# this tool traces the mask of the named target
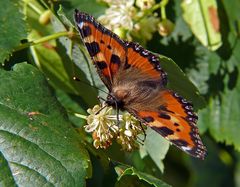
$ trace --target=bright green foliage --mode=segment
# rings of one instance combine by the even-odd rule
[[[80,137],[71,126],[64,110],[54,96],[45,79],[41,73],[36,68],[23,63],[14,66],[12,71],[0,70],[0,89],[5,90],[0,93],[0,120],[1,154],[2,166],[1,175],[4,171],[4,175],[9,177],[5,178],[1,177],[2,184],[9,184],[13,183],[13,177],[16,185],[24,186],[28,185],[37,186],[48,185],[46,186],[61,185],[66,185],[73,186],[77,184],[83,186],[85,182],[84,178],[90,174],[91,169],[88,154],[80,141]]]
[[[212,75],[210,81],[212,81],[212,85],[210,85],[209,89],[214,89],[213,95],[210,96],[209,101],[209,107],[200,112],[200,124],[206,123],[212,135],[216,140],[221,142],[225,142],[230,145],[234,145],[236,149],[240,150],[240,143],[239,134],[235,128],[238,127],[240,116],[239,114],[240,106],[238,101],[240,101],[240,79],[238,73],[240,70],[240,66],[239,62],[240,58],[239,52],[240,48],[240,42],[238,41],[235,46],[232,57],[228,60],[224,62],[228,67],[223,67],[222,71],[227,71],[227,74],[222,74],[221,69],[214,75]],[[216,85],[216,80],[218,82]]]
[[[147,129],[146,132],[147,137],[145,142],[141,149],[140,149],[142,153],[141,156],[143,158],[147,155],[149,155],[160,170],[162,173],[164,170],[164,165],[162,160],[164,159],[168,151],[169,147],[169,142],[158,134],[158,133],[150,129]],[[161,148],[159,148],[159,145],[161,145]],[[158,143],[155,143],[156,142]]]
[[[22,8],[18,0],[10,0],[12,1],[5,0],[1,0],[0,3],[0,63],[3,63],[5,59],[8,59],[10,54],[11,54],[16,47],[20,44],[20,40],[25,39],[27,35],[26,23],[24,20],[24,16],[21,12],[21,8]],[[8,18],[11,17],[11,19]]]
[[[130,185],[137,186],[145,186],[164,187],[169,187],[171,186],[154,177],[145,173],[138,171],[132,167],[130,168],[124,165],[119,165],[115,167],[115,169],[119,174],[119,179],[118,177],[119,182],[115,185],[118,187],[124,186],[124,183],[126,186],[126,183]],[[141,180],[145,182],[146,183],[141,183],[137,180]]]
[[[0,171],[1,169],[0,178],[0,185],[3,186],[14,186],[15,182],[14,181],[14,177],[13,179],[12,173],[8,165],[8,162],[7,161],[1,153],[0,155]]]
[[[220,27],[220,23],[218,15],[217,3],[216,0],[196,0],[188,1],[186,0],[182,2],[183,12],[183,16],[186,21],[197,38],[199,39],[202,44],[212,50],[217,50],[221,45],[222,44],[221,39]]]

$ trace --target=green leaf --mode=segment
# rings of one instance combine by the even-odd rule
[[[97,90],[90,86],[89,87],[90,84],[86,78],[85,72],[80,70],[72,63],[73,41],[66,37],[62,37],[58,39],[60,42],[53,40],[30,47],[30,49],[33,59],[34,63],[41,69],[48,78],[50,82],[55,88],[60,89],[68,93],[80,96],[83,102],[82,103],[85,108],[92,106],[97,102]],[[31,9],[31,6],[28,6],[27,13],[27,20],[32,29],[32,30],[28,37],[29,41],[41,39],[42,35],[40,34],[44,33],[44,35],[51,34],[55,29],[56,35],[62,31],[68,31],[64,24],[52,13],[52,23],[51,28],[49,25],[44,27],[38,23],[39,15]],[[38,2],[34,1],[33,5],[43,12],[45,11]],[[83,84],[73,80],[75,76],[81,80],[89,84],[89,85]]]
[[[13,184],[15,184],[13,176],[12,176],[10,168],[7,161],[4,157],[4,155],[2,155],[1,151],[0,153],[0,172],[1,170],[0,175],[0,186],[16,186]]]
[[[142,149],[143,149],[147,152],[158,167],[163,174],[164,167],[163,162],[162,162],[166,155],[168,151],[169,147],[169,142],[156,132],[153,130],[149,128],[146,131],[146,139],[144,143],[144,144],[140,150],[143,151]]]
[[[97,92],[94,88],[90,86],[85,84],[80,84],[72,78],[75,76],[86,82],[85,73],[81,70],[77,69],[66,54],[66,50],[60,45],[56,47],[49,43],[45,43],[40,45],[30,47],[33,58],[35,63],[44,73],[47,76],[54,87],[64,90],[65,92],[81,96],[83,101],[90,106],[93,106],[97,101]],[[29,37],[31,39],[36,39],[40,37],[34,29]]]
[[[162,68],[167,72],[169,83],[168,82],[168,87],[181,95],[193,103],[195,110],[203,108],[206,104],[205,101],[194,84],[192,83],[184,73],[177,65],[173,60],[167,57],[160,55],[160,60]]]
[[[21,63],[14,66],[12,71],[8,71],[0,70],[0,89],[5,91],[0,93],[0,135],[1,139],[0,144],[0,150],[11,171],[11,175],[17,186],[84,186],[86,177],[91,175],[91,169],[89,157],[87,152],[80,141],[80,136],[72,127],[66,115],[66,113],[53,95],[44,77],[37,69],[30,65]]]
[[[20,1],[16,0],[10,0],[12,1],[5,0],[1,0],[0,3],[0,63],[3,63],[6,58],[7,60],[9,56],[13,51],[16,47],[20,45],[20,40],[26,38],[26,31],[27,33],[26,25],[23,19],[24,15],[20,12],[21,4],[20,6]]]
[[[226,10],[227,17],[228,19],[227,20],[229,24],[231,32],[235,34],[235,36],[238,36],[240,31],[240,12],[239,10],[240,6],[240,2],[236,0],[235,1],[231,1],[231,3],[230,3],[227,1],[222,1],[224,8],[225,12]],[[225,27],[229,25],[224,25]]]
[[[69,95],[64,92],[60,90],[58,90],[57,89],[56,94],[57,97],[60,102],[68,112],[68,116],[71,122],[77,127],[81,127],[86,124],[86,120],[75,116],[74,113],[78,113],[82,115],[87,115],[86,111],[83,109],[77,101],[77,98]]]
[[[35,63],[49,78],[51,82],[55,84],[55,86],[64,90],[65,90],[70,93],[78,93],[75,89],[71,83],[70,85],[70,80],[72,79],[67,73],[65,69],[60,55],[56,52],[54,44],[48,43],[38,45],[30,47],[31,53],[33,57],[33,59]],[[33,31],[28,36],[29,40],[35,40],[41,38],[41,36],[35,30],[31,30]]]
[[[222,45],[220,29],[220,26],[218,14],[217,2],[214,0],[192,0],[190,1],[186,0],[182,2],[183,16],[185,20],[189,25],[191,29],[194,34],[204,46],[208,47],[211,50],[216,50]]]
[[[141,182],[145,182],[150,185],[152,185],[156,187],[169,187],[171,186],[167,184],[159,179],[155,178],[155,177],[150,175],[136,170],[135,168],[131,167],[129,168],[124,165],[118,165],[120,166],[116,166],[115,169],[119,175],[118,182],[116,185],[117,187],[124,186],[130,183],[130,181],[134,184],[131,185],[134,185],[135,183],[135,187],[137,182],[139,184],[136,186],[145,186],[141,184]],[[134,181],[128,180],[128,183],[126,183],[126,176],[128,177],[135,176]],[[141,181],[136,182],[136,178]],[[121,181],[122,180],[124,181]]]
[[[228,145],[233,145],[240,152],[240,143],[239,134],[237,130],[239,126],[240,117],[239,113],[240,109],[239,100],[240,102],[240,79],[239,75],[240,69],[240,63],[239,65],[240,57],[239,52],[240,48],[240,44],[239,39],[236,44],[233,52],[231,58],[223,64],[229,65],[219,69],[216,75],[212,75],[209,80],[209,91],[211,91],[211,94],[209,98],[209,102],[208,107],[200,112],[199,123],[202,126],[207,126],[211,134],[215,139],[215,140],[220,142],[224,142]]]

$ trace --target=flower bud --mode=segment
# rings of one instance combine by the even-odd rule
[[[152,8],[152,7],[155,3],[155,0],[137,0],[136,3],[137,6],[142,10],[144,10]]]
[[[44,11],[40,16],[39,19],[39,23],[43,25],[47,25],[49,23],[51,16],[52,12],[49,10]]]
[[[166,36],[170,35],[173,31],[175,26],[174,23],[173,23],[169,20],[167,19],[165,19],[161,21],[158,25],[158,31],[161,36]]]

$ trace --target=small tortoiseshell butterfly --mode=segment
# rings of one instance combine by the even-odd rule
[[[175,145],[192,156],[204,159],[206,154],[206,150],[200,138],[196,124],[198,118],[193,111],[192,105],[179,95],[165,87],[167,83],[167,75],[162,69],[160,65],[159,58],[138,44],[132,42],[128,42],[121,39],[115,34],[96,21],[93,17],[85,13],[80,12],[76,9],[75,14],[75,21],[83,41],[91,57],[99,75],[109,91],[106,104],[117,109],[126,110],[142,122],[153,129]]]

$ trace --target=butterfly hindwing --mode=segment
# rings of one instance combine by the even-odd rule
[[[115,34],[103,26],[99,23],[91,16],[85,13],[80,12],[76,10],[75,15],[75,19],[77,27],[80,33],[82,39],[94,63],[97,68],[100,75],[103,81],[110,90],[112,82],[114,76],[118,70],[120,66],[120,64],[124,62],[126,57],[126,53],[125,42],[122,40]]]
[[[192,105],[180,96],[173,92],[169,90],[165,90],[160,93],[158,98],[155,99],[155,105],[156,107],[151,110],[145,110],[146,107],[143,106],[133,110],[133,114],[144,123],[160,134],[171,142],[178,147],[184,151],[195,157],[203,159],[206,153],[206,150],[199,136],[198,129],[196,125],[197,120],[197,116],[193,113]],[[148,104],[151,105],[151,103]]]
[[[124,66],[128,66],[136,68],[150,78],[150,79],[159,80],[160,84],[164,85],[164,87],[167,83],[167,77],[166,72],[163,71],[160,65],[159,58],[155,55],[149,51],[145,49],[140,45],[136,43],[130,42],[128,43],[127,44],[127,65]]]

